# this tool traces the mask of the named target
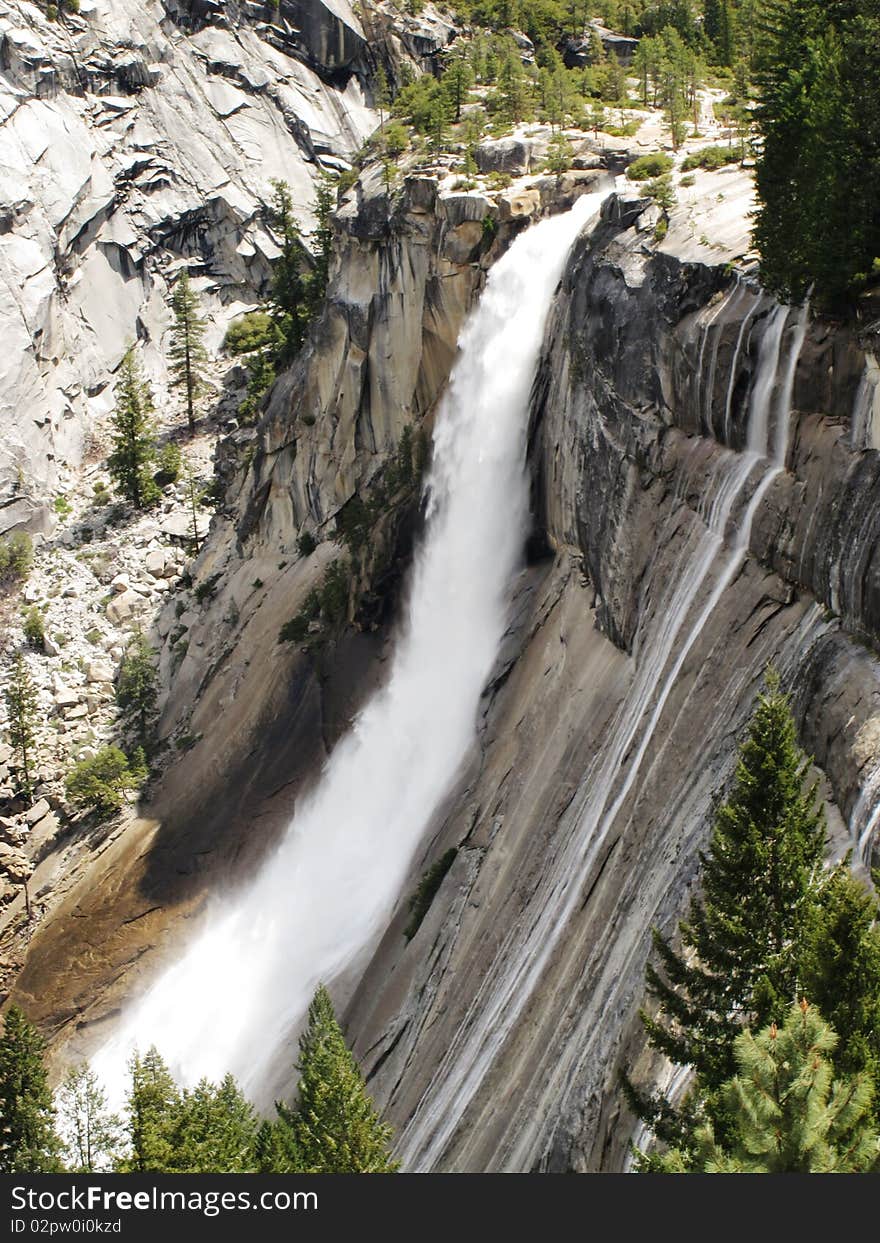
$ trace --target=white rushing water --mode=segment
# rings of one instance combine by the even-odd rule
[[[638,776],[670,695],[698,636],[747,557],[753,519],[766,492],[785,464],[795,374],[807,327],[808,308],[794,312],[793,324],[787,306],[772,310],[760,344],[748,415],[748,448],[744,453],[724,452],[719,459],[702,535],[684,559],[656,611],[636,640],[634,678],[595,762],[591,766],[568,813],[575,823],[563,848],[545,870],[532,906],[536,914],[520,921],[504,938],[482,983],[417,1110],[401,1136],[401,1154],[407,1167],[427,1171],[437,1164],[493,1064],[525,1012],[582,897],[586,881]],[[569,1036],[563,1048],[551,1043],[538,1052],[534,1077],[541,1075],[546,1098],[556,1100],[555,1087],[570,1080],[573,1064],[589,1054],[588,1041]],[[515,1136],[504,1167],[513,1170],[530,1167],[547,1121],[535,1109],[517,1119]],[[747,484],[756,472],[761,474],[747,504]],[[702,383],[696,386],[695,400],[702,405],[706,400]],[[528,1101],[528,1085],[520,1083],[519,1092]],[[740,513],[732,532],[727,530],[738,509]],[[787,326],[789,330],[787,350],[782,349]],[[593,980],[598,992],[605,982]]]
[[[385,687],[376,693],[335,749],[314,792],[301,802],[282,841],[250,884],[215,900],[196,935],[146,993],[130,1006],[92,1064],[117,1097],[130,1051],[155,1044],[184,1084],[231,1071],[257,1100],[279,1089],[277,1060],[303,1016],[317,982],[329,983],[365,956],[383,930],[422,840],[427,823],[454,779],[474,739],[478,703],[507,623],[510,582],[521,559],[528,514],[525,450],[530,392],[550,304],[571,244],[603,196],[585,196],[566,214],[537,224],[520,236],[491,270],[484,295],[460,335],[460,353],[436,421],[426,532],[414,569],[408,608]]]

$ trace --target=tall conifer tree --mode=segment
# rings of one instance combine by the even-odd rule
[[[381,1121],[366,1090],[364,1080],[337,1022],[329,995],[320,985],[309,1008],[308,1025],[300,1040],[300,1078],[298,1107],[292,1121],[294,1133],[306,1173],[392,1173],[398,1166],[390,1157],[391,1128]]]
[[[120,1119],[108,1109],[106,1094],[95,1073],[87,1064],[69,1068],[58,1092],[58,1109],[68,1168],[79,1173],[93,1173],[112,1168],[122,1139],[122,1125]]]
[[[19,651],[13,660],[5,693],[7,711],[9,740],[20,761],[19,789],[28,798],[32,798],[33,788],[32,774],[38,714],[37,692],[24,657]]]
[[[798,955],[795,947],[803,942],[812,921],[812,903],[822,866],[826,838],[823,811],[814,786],[807,786],[808,762],[798,746],[788,698],[781,692],[777,675],[771,671],[742,746],[731,797],[718,811],[708,851],[702,855],[702,892],[691,904],[689,919],[680,925],[680,950],[656,931],[653,938],[660,965],[647,968],[648,992],[660,1003],[657,1017],[643,1012],[642,1019],[651,1045],[679,1065],[693,1067],[699,1089],[709,1098],[734,1072],[734,1039],[745,1024],[761,1027],[787,1011],[798,990]],[[626,1079],[625,1089],[632,1108],[663,1138],[681,1137],[683,1121],[664,1098],[644,1096]]]
[[[120,1161],[117,1168],[120,1172],[149,1173],[166,1173],[174,1171],[174,1128],[180,1104],[180,1093],[168,1068],[155,1047],[151,1047],[142,1057],[136,1052],[129,1063],[130,1085],[126,1101],[127,1134],[129,1151]]]
[[[190,284],[188,273],[184,270],[177,280],[171,300],[171,305],[174,316],[170,349],[172,382],[177,386],[183,388],[186,402],[187,415],[190,434],[195,433],[195,402],[204,385],[203,369],[208,356],[204,343],[205,325],[199,311],[199,299]]]
[[[60,1169],[59,1155],[60,1143],[55,1130],[53,1101],[44,1064],[44,1043],[36,1028],[29,1022],[21,1009],[13,1003],[6,1012],[3,1034],[0,1038],[0,1173],[53,1172]]]
[[[152,477],[151,468],[156,456],[156,440],[152,416],[154,408],[151,390],[141,373],[133,346],[129,346],[120,365],[118,382],[116,388],[116,407],[112,417],[113,437],[113,450],[108,460],[108,466],[120,492],[138,509],[147,507],[158,499],[159,491]]]

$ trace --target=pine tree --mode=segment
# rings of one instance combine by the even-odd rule
[[[53,1172],[61,1168],[58,1156],[60,1145],[54,1126],[54,1108],[43,1059],[45,1045],[37,1030],[26,1018],[22,1010],[13,1003],[6,1012],[3,1034],[0,1038],[0,1173]]]
[[[231,1075],[226,1075],[218,1086],[203,1079],[192,1089],[183,1092],[176,1110],[171,1142],[173,1151],[171,1162],[174,1171],[181,1173],[247,1173],[256,1170],[255,1147],[257,1124],[255,1113]]]
[[[385,117],[390,105],[390,94],[388,81],[384,66],[380,63],[377,67],[374,77],[373,82],[375,106],[379,112],[380,126],[385,126]]]
[[[811,998],[839,1035],[834,1059],[836,1068],[843,1073],[867,1072],[880,1085],[880,909],[876,895],[850,873],[845,863],[833,870],[823,884],[800,953],[800,982],[805,994]],[[874,1105],[880,1119],[880,1096],[879,1092]]]
[[[155,652],[141,629],[132,638],[121,664],[116,687],[116,701],[128,721],[136,724],[142,745],[146,748],[150,725],[154,714],[157,696],[157,676],[155,664]]]
[[[308,1025],[300,1040],[300,1057],[297,1067],[300,1072],[299,1097],[293,1128],[305,1171],[313,1173],[388,1173],[397,1171],[397,1164],[390,1155],[391,1128],[381,1122],[367,1093],[362,1075],[345,1042],[326,989],[319,985],[309,1009]]]
[[[19,790],[29,800],[33,793],[32,770],[33,755],[36,742],[36,725],[38,718],[38,704],[37,693],[23,654],[19,653],[13,659],[5,695],[7,709],[9,742],[18,756],[20,764]]]
[[[799,749],[788,699],[781,692],[777,675],[771,671],[742,746],[731,797],[718,811],[708,852],[701,854],[703,894],[692,902],[689,919],[680,925],[681,949],[677,951],[656,930],[653,938],[660,965],[647,967],[648,992],[660,1003],[657,1017],[641,1014],[650,1044],[677,1064],[695,1068],[697,1083],[712,1109],[713,1093],[734,1073],[734,1041],[743,1024],[762,1026],[790,1006],[798,987],[798,952],[809,929],[825,846],[824,814],[815,789],[806,785],[808,762]],[[661,1097],[645,1097],[625,1078],[624,1087],[631,1105],[661,1138],[680,1139],[690,1125]]]
[[[63,1136],[67,1168],[78,1173],[94,1173],[113,1169],[122,1139],[122,1124],[120,1118],[108,1111],[106,1095],[95,1073],[87,1064],[70,1068],[59,1089],[57,1098],[60,1129]]]
[[[274,266],[271,296],[272,316],[279,330],[282,341],[276,360],[283,365],[290,362],[302,344],[309,316],[309,298],[303,271],[305,252],[295,228],[292,194],[286,182],[275,179],[272,183],[273,196],[270,208],[270,218],[272,226],[281,238],[281,253]]]
[[[130,1085],[126,1100],[126,1128],[129,1152],[116,1163],[118,1172],[155,1173],[174,1173],[174,1129],[180,1105],[180,1093],[165,1063],[155,1048],[151,1047],[143,1057],[135,1052],[129,1064]]]
[[[254,1147],[256,1171],[260,1173],[305,1173],[303,1158],[296,1139],[296,1111],[280,1102],[276,1102],[276,1118],[272,1120],[264,1120],[257,1131]]]
[[[830,1059],[837,1043],[837,1035],[816,1008],[803,1001],[790,1011],[783,1028],[774,1023],[754,1037],[747,1029],[735,1041],[735,1056],[739,1074],[725,1085],[723,1091],[730,1120],[730,1138],[724,1143],[717,1142],[710,1123],[698,1132],[698,1149],[694,1156],[677,1149],[660,1160],[655,1167],[671,1172],[702,1170],[709,1173],[859,1173],[878,1168],[880,1141],[872,1115],[873,1080],[866,1072],[832,1081],[833,1069]]]
[[[332,215],[335,202],[335,180],[325,173],[321,173],[318,178],[315,191],[314,210],[316,221],[314,236],[314,265],[309,278],[309,296],[310,316],[315,317],[324,300],[329,282],[329,272],[333,241]]]
[[[460,122],[462,105],[466,102],[473,79],[471,67],[464,55],[460,53],[452,53],[441,81],[442,88],[448,100],[453,114],[452,118],[455,123]]]
[[[108,467],[120,492],[138,509],[147,507],[158,499],[159,491],[151,475],[151,468],[156,456],[156,442],[152,416],[154,407],[150,387],[142,377],[133,346],[129,346],[120,365],[119,378],[116,389],[116,407],[112,417],[113,437],[113,450],[108,460]]]
[[[207,359],[207,353],[204,343],[205,324],[199,312],[199,299],[190,284],[188,273],[184,270],[178,278],[171,299],[174,322],[169,353],[172,361],[171,374],[173,383],[184,389],[190,435],[195,433],[195,400],[204,387],[202,369]]]
[[[187,464],[184,475],[184,481],[188,505],[190,510],[191,526],[191,537],[194,555],[198,555],[201,545],[198,522],[198,507],[202,502],[204,496],[203,491],[198,485],[192,466]]]
[[[497,97],[499,112],[506,121],[517,124],[525,119],[528,108],[528,89],[520,57],[513,49],[508,51],[498,71]]]
[[[762,0],[757,21],[760,36],[754,67],[760,102],[756,113],[762,140],[757,167],[758,209],[754,236],[762,257],[761,279],[773,292],[801,301],[812,287],[815,302],[832,309],[845,309],[862,288],[878,275],[875,261],[880,255],[880,213],[877,208],[877,187],[880,176],[880,108],[875,84],[880,76],[880,14],[875,3],[856,0]]]

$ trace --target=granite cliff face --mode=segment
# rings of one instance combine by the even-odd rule
[[[727,266],[686,260],[652,243],[655,209],[614,198],[607,202],[599,227],[576,246],[553,315],[534,395],[532,447],[536,520],[546,540],[546,560],[531,567],[518,586],[508,645],[485,697],[480,746],[426,854],[426,863],[453,845],[459,853],[415,939],[403,942],[403,910],[364,979],[349,1016],[375,1092],[398,1129],[400,1154],[414,1169],[621,1169],[632,1126],[620,1106],[616,1071],[639,1056],[638,1009],[651,924],[670,929],[684,905],[716,797],[730,776],[735,748],[768,661],[776,662],[793,694],[803,740],[824,777],[837,853],[849,846],[866,862],[874,845],[880,745],[880,671],[877,664],[878,453],[861,445],[851,414],[863,402],[866,355],[851,333],[775,304],[748,277]]]
[[[429,431],[435,405],[448,376],[461,323],[485,280],[486,269],[530,220],[564,208],[608,178],[599,167],[556,178],[537,177],[495,195],[455,192],[449,179],[415,173],[389,201],[379,171],[368,172],[341,206],[327,305],[295,365],[275,386],[260,426],[233,433],[225,504],[194,567],[192,587],[176,591],[156,619],[153,637],[159,652],[163,690],[160,736],[183,753],[164,776],[143,820],[121,831],[94,858],[85,840],[74,860],[65,854],[65,881],[32,943],[18,988],[54,1030],[76,1018],[97,1019],[137,984],[126,970],[157,945],[172,946],[181,922],[224,877],[244,875],[289,817],[296,800],[371,687],[381,678],[396,600],[420,518],[418,488],[390,489],[387,482],[403,436]],[[329,566],[349,556],[342,534],[347,513],[372,507],[367,557],[349,584],[343,626],[308,643],[279,643],[279,631],[320,587]],[[42,868],[56,877],[63,847]],[[149,954],[134,972],[156,970],[156,957]],[[313,538],[315,551],[302,551],[301,536]],[[64,960],[76,979],[57,969]]]
[[[419,22],[368,9],[369,36],[346,0],[270,5],[219,0],[150,0],[83,0],[79,13],[53,22],[26,0],[3,0],[0,9],[0,318],[5,346],[0,369],[0,532],[18,525],[49,532],[54,521],[46,502],[81,462],[95,424],[112,408],[112,377],[128,341],[137,340],[160,401],[164,399],[168,288],[183,265],[188,267],[210,320],[209,347],[218,347],[230,319],[264,297],[277,247],[267,226],[265,208],[274,178],[289,182],[298,219],[308,231],[316,170],[346,167],[378,120],[370,107],[372,75],[382,61],[391,77],[403,61],[419,64],[448,40],[452,29],[428,12]]]
[[[615,195],[574,247],[550,319],[533,395],[530,443],[534,521],[528,564],[513,587],[510,627],[482,702],[477,746],[426,839],[423,857],[374,958],[339,1000],[375,1097],[394,1125],[407,1169],[619,1170],[632,1129],[615,1087],[619,1067],[642,1056],[636,1019],[651,924],[670,928],[685,904],[716,797],[730,777],[736,744],[769,661],[792,690],[803,744],[815,756],[839,853],[851,843],[864,863],[875,847],[880,771],[878,480],[874,340],[768,299],[748,263],[740,174],[699,174],[707,179],[694,196],[728,206],[694,228],[685,202],[662,244],[655,241],[656,207]],[[171,602],[156,622],[167,689],[160,730],[186,748],[143,820],[78,858],[70,887],[36,934],[17,993],[68,1049],[89,1049],[120,1000],[147,979],[205,893],[224,876],[246,874],[382,671],[401,579],[419,522],[418,491],[388,496],[387,473],[407,428],[428,430],[454,355],[458,332],[492,261],[525,222],[602,183],[600,170],[533,182],[498,195],[459,192],[417,173],[390,204],[377,173],[368,174],[342,205],[328,305],[295,367],[277,383],[244,465],[230,472],[226,507],[198,561],[192,596]],[[322,644],[278,645],[278,628],[296,614],[341,551],[347,516],[382,490],[388,503],[368,536],[387,573],[351,584],[341,629]],[[404,941],[408,894],[422,868],[453,846],[459,851],[414,939]],[[664,1071],[641,1057],[645,1074]]]

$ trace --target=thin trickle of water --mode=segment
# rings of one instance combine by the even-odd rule
[[[716,431],[714,425],[714,394],[718,357],[723,331],[723,325],[716,330],[710,357],[710,362],[705,389],[704,406],[702,414],[702,420],[703,426],[709,435],[716,436]],[[722,306],[732,310],[739,302],[744,294],[748,292],[747,286],[743,284],[741,278],[737,276],[737,281],[729,295],[724,299]],[[726,435],[726,419],[725,426],[722,430],[722,435]],[[715,324],[720,316],[711,321]]]
[[[184,1084],[232,1071],[252,1095],[264,1101],[290,1081],[291,1065],[282,1055],[318,981],[331,982],[364,958],[381,932],[406,879],[431,814],[447,791],[475,737],[477,706],[506,625],[510,582],[522,555],[528,508],[525,450],[529,396],[550,303],[573,239],[600,204],[602,195],[584,196],[568,214],[540,223],[521,235],[492,269],[485,292],[460,337],[460,353],[436,422],[426,536],[417,558],[405,626],[396,645],[388,684],[376,694],[335,749],[313,794],[302,801],[284,838],[252,883],[214,902],[197,935],[145,995],[125,1012],[113,1036],[94,1059],[94,1067],[118,1097],[126,1059],[133,1048],[155,1043]]]
[[[855,398],[851,420],[851,446],[856,449],[880,449],[880,364],[874,354],[868,353],[865,360],[865,369]]]
[[[769,426],[773,392],[778,380],[779,363],[785,326],[788,316],[788,307],[780,305],[772,311],[761,342],[750,406],[747,446],[748,451],[765,456],[768,450],[770,430]]]
[[[711,331],[724,309],[727,299],[721,297],[707,318],[702,330],[700,347],[694,379],[695,383],[695,395],[694,402],[695,410],[705,420],[703,408],[704,399],[703,394],[704,387],[703,383],[704,363],[705,355]],[[712,394],[710,389],[708,400],[710,408],[710,420],[711,418],[711,408]],[[718,343],[716,339],[716,353]]]
[[[692,1069],[688,1066],[682,1067],[666,1060],[662,1073],[656,1079],[655,1091],[674,1106],[678,1105],[692,1076]],[[634,1150],[643,1151],[651,1140],[651,1130],[647,1123],[639,1123],[631,1140],[631,1147],[624,1159],[622,1173],[632,1173],[635,1167]]]
[[[872,849],[874,836],[880,824],[880,765],[867,778],[851,815],[849,825],[850,834],[859,860],[870,870]]]
[[[807,307],[799,313],[781,376],[780,365],[788,308],[780,306],[771,316],[759,354],[750,407],[748,452],[724,457],[730,467],[713,500],[706,529],[680,576],[647,622],[648,630],[639,645],[634,679],[598,758],[584,778],[579,797],[569,809],[575,825],[557,859],[548,867],[532,905],[538,916],[509,931],[401,1140],[401,1151],[409,1168],[431,1169],[442,1155],[470,1103],[537,988],[571,916],[582,899],[583,888],[604,847],[617,816],[635,782],[671,692],[697,638],[746,558],[753,519],[770,483],[783,469],[794,378],[807,324]],[[763,476],[745,508],[730,546],[724,542],[728,524],[756,466],[763,466]],[[535,1114],[522,1120],[515,1146],[519,1159],[530,1153],[545,1121]],[[552,1078],[559,1083],[578,1050],[553,1048]],[[694,610],[715,572],[714,584],[695,617]]]
[[[747,331],[761,303],[761,294],[753,294],[754,300],[742,320],[731,365],[729,381],[725,401],[723,433],[724,442],[730,444],[732,436],[731,419],[733,395],[739,368],[739,362]]]

